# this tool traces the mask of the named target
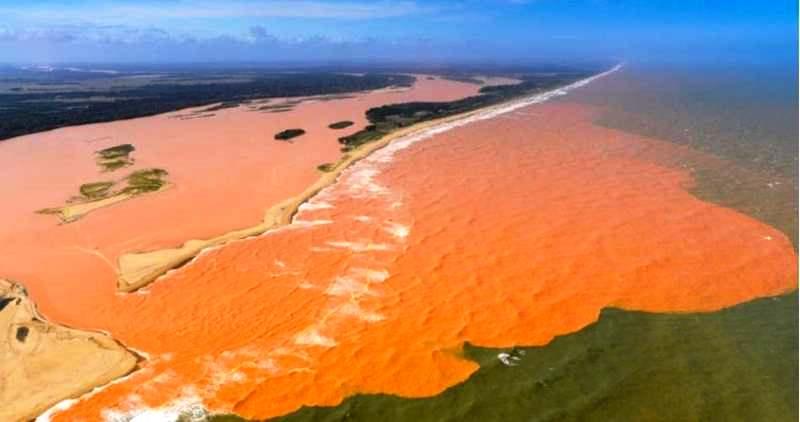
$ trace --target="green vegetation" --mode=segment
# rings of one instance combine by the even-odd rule
[[[300,136],[306,133],[303,129],[293,128],[295,129],[288,129],[275,134],[274,139],[278,140],[287,141],[299,136]]]
[[[376,125],[368,125],[367,127],[353,134],[339,138],[339,142],[344,145],[343,151],[348,151],[356,148],[366,143],[378,140],[388,133],[388,131],[378,130]]]
[[[521,83],[509,85],[489,86],[481,88],[479,95],[448,102],[414,102],[395,104],[391,104],[369,109],[366,114],[370,124],[362,130],[351,135],[339,138],[339,142],[344,145],[343,149],[347,151],[366,143],[376,140],[399,128],[406,127],[424,121],[450,116],[466,112],[507,101],[516,97],[547,91],[576,81],[583,78],[590,76],[591,72],[569,72],[565,72],[524,76],[516,75],[522,79]]]
[[[138,170],[131,174],[126,178],[127,186],[120,191],[120,193],[136,195],[161,189],[166,182],[165,179],[168,174],[167,170],[156,168],[152,168],[148,169]]]
[[[274,113],[291,111],[293,109],[293,105],[279,104],[275,104],[277,105],[267,105],[259,107],[258,106],[258,111],[272,112]]]
[[[336,164],[334,163],[325,163],[320,165],[319,166],[318,164],[317,169],[322,172],[328,172],[332,171],[336,168]]]
[[[117,159],[119,160],[103,161],[98,161],[98,165],[102,167],[105,172],[111,172],[132,164],[129,160]]]
[[[442,79],[458,82],[469,83],[477,85],[483,85],[483,81],[472,76],[467,74],[458,74],[454,73],[452,74],[442,75]]]
[[[579,332],[557,338],[544,347],[486,348],[464,345],[464,356],[480,364],[480,369],[467,380],[435,397],[412,399],[380,394],[357,395],[334,407],[308,407],[276,420],[293,421],[596,421],[755,420],[786,421],[795,420],[798,404],[798,296],[795,292],[781,297],[761,299],[713,313],[699,314],[656,314],[607,309],[602,312],[599,321]],[[242,421],[234,415],[212,417],[212,421]],[[498,359],[499,353],[507,353],[512,366],[507,366]]]
[[[79,190],[84,199],[89,200],[95,200],[104,198],[108,196],[110,192],[110,188],[114,185],[114,182],[108,181],[99,182],[87,183],[80,186]]]
[[[70,199],[65,206],[40,209],[34,212],[41,214],[60,216],[61,220],[66,223],[74,221],[94,208],[89,208],[76,212],[74,206],[107,199],[116,200],[122,200],[129,199],[121,195],[129,195],[133,196],[159,190],[166,184],[167,171],[159,168],[152,168],[134,171],[123,179],[116,181],[106,181],[87,183],[80,186],[79,190],[81,195]],[[126,187],[118,188],[124,181]]]
[[[229,108],[236,108],[243,102],[239,101],[225,101],[220,103],[196,112],[196,113],[200,114],[205,113],[217,111]]]
[[[351,121],[344,120],[346,121],[341,121],[333,123],[327,126],[331,129],[343,129],[352,126],[354,123]]]
[[[72,200],[80,202],[93,201],[102,199],[119,194],[129,194],[136,195],[158,190],[166,183],[165,179],[168,174],[166,170],[155,168],[134,171],[123,180],[127,183],[125,187],[119,190],[111,190],[120,182],[106,181],[88,183],[81,185],[79,189],[81,196]],[[54,209],[45,209],[38,211],[41,213],[52,213]]]
[[[384,88],[390,86],[408,86],[414,81],[412,76],[373,73],[360,76],[333,72],[308,71],[280,72],[252,69],[153,69],[149,72],[129,72],[116,75],[60,71],[46,72],[26,71],[21,69],[0,67],[0,79],[7,88],[0,94],[0,140],[66,126],[109,121],[153,115],[185,108],[211,105],[203,113],[236,106],[243,101],[259,98],[294,97],[348,93]]]
[[[131,152],[135,151],[135,147],[131,144],[122,144],[115,146],[111,147],[97,151],[97,153],[101,158],[110,160],[124,157],[127,158]]]
[[[97,156],[97,164],[107,172],[113,171],[126,166],[132,165],[133,161],[130,155],[136,148],[131,144],[122,144],[116,146],[110,147],[96,152]]]

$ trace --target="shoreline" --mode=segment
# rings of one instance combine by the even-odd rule
[[[0,314],[2,329],[8,333],[0,343],[0,354],[6,356],[0,366],[9,382],[0,381],[0,398],[9,405],[0,410],[0,418],[9,418],[13,420],[26,420],[33,419],[66,400],[77,400],[98,388],[135,373],[145,358],[113,338],[110,334],[98,331],[77,329],[51,321],[38,312],[35,302],[30,299],[24,286],[18,282],[0,278]],[[74,378],[75,371],[81,371],[84,376],[79,379]],[[45,372],[41,372],[41,367],[50,368]],[[58,361],[60,365],[54,366],[53,361]]]
[[[431,136],[476,120],[482,120],[512,111],[522,107],[546,101],[554,97],[564,95],[570,90],[581,87],[595,80],[615,72],[622,68],[624,64],[620,63],[605,71],[552,90],[526,96],[490,106],[451,116],[419,123],[388,134],[381,139],[363,145],[343,155],[335,165],[333,170],[324,174],[315,182],[298,195],[286,199],[268,208],[262,221],[258,224],[240,229],[236,229],[208,239],[192,239],[185,241],[180,247],[159,249],[151,251],[127,253],[119,256],[117,268],[117,290],[126,293],[134,292],[150,284],[171,270],[177,269],[189,263],[207,249],[216,248],[230,242],[260,235],[289,224],[301,205],[309,200],[322,190],[336,182],[340,174],[352,165],[376,151],[402,138],[417,136]]]

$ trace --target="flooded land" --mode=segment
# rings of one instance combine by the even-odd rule
[[[59,393],[66,399],[46,414],[50,421],[196,417],[214,420],[520,420],[661,420],[753,417],[788,421],[797,408],[797,156],[788,145],[798,136],[775,110],[796,109],[796,99],[763,101],[775,123],[762,127],[713,106],[735,104],[736,95],[721,95],[715,104],[692,102],[696,80],[620,66],[558,89],[487,100],[474,95],[534,84],[529,80],[417,76],[415,84],[331,97],[280,98],[186,109],[142,118],[64,128],[0,141],[0,163],[25,162],[1,167],[3,197],[16,199],[1,207],[0,246],[0,276],[22,283],[44,319],[76,329],[76,336],[93,336],[105,355],[84,348],[82,356],[98,356],[93,381]],[[66,369],[56,346],[36,352]],[[669,97],[652,80],[672,81]],[[44,342],[69,341],[53,333],[40,335]],[[685,103],[695,104],[670,114],[672,106]],[[746,104],[740,112],[755,120]]]

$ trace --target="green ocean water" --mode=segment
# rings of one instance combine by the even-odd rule
[[[797,309],[797,294],[783,297],[763,299],[715,313],[705,314],[663,315],[607,309],[603,312],[600,321],[577,333],[558,338],[545,347],[509,349],[491,349],[465,346],[465,356],[481,364],[481,369],[467,381],[433,398],[407,399],[385,395],[361,395],[350,398],[336,408],[306,408],[277,420],[284,421],[574,421],[629,421],[754,420],[774,421],[795,419],[798,405],[797,319],[780,317]],[[517,357],[516,366],[506,366],[497,357],[503,351]]]
[[[346,399],[341,405],[329,408],[306,407],[277,421],[726,421],[797,421],[798,397],[798,295],[796,291],[782,297],[758,299],[714,313],[658,314],[605,309],[599,321],[579,332],[563,336],[542,347],[494,349],[464,345],[464,356],[479,363],[481,368],[466,381],[434,397],[409,399],[385,395],[359,395]],[[783,231],[797,248],[797,87],[794,69],[757,68],[729,69],[649,69],[632,67],[603,83],[594,84],[563,100],[583,102],[602,108],[599,124],[688,146],[724,159],[711,169],[690,162],[697,184],[692,192],[699,198],[738,210]],[[506,366],[497,356],[505,352],[516,366]],[[216,416],[212,420],[242,420],[234,416]]]

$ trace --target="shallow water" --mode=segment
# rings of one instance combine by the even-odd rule
[[[341,99],[305,101],[286,113],[261,113],[244,106],[216,111],[213,117],[182,119],[190,110],[128,120],[71,127],[0,141],[0,197],[9,198],[0,209],[0,220],[7,222],[0,227],[0,276],[22,282],[45,317],[79,328],[98,328],[97,322],[107,317],[85,312],[111,302],[116,292],[117,259],[126,253],[176,247],[191,239],[205,239],[261,222],[268,207],[300,193],[319,178],[318,164],[337,161],[341,154],[337,138],[355,132],[367,124],[365,114],[369,108],[393,102],[422,101],[448,101],[476,94],[478,85],[421,77],[411,89],[375,91]],[[38,209],[63,206],[70,197],[77,195],[80,184],[119,179],[133,171],[152,167],[167,169],[170,188],[92,212],[74,223],[60,224],[56,216],[37,214]],[[110,173],[102,172],[95,162],[95,151],[124,143],[134,144],[134,165]],[[290,143],[272,139],[277,132],[294,127],[304,128],[307,133]],[[328,129],[330,122],[351,120],[356,124],[344,130]],[[105,306],[104,310],[113,315],[116,310]],[[280,99],[271,99],[269,104],[282,103]]]
[[[350,168],[336,184],[304,205],[291,226],[214,250],[152,285],[145,294],[120,296],[105,304],[98,324],[126,344],[151,356],[129,381],[114,385],[60,414],[63,420],[102,413],[122,415],[141,410],[202,402],[208,409],[259,418],[281,415],[304,405],[334,405],[351,394],[384,392],[405,396],[431,396],[467,378],[478,366],[459,355],[464,341],[481,346],[544,345],[555,336],[574,332],[595,321],[604,306],[659,312],[713,311],[755,298],[784,293],[797,286],[796,256],[785,234],[739,212],[700,200],[688,192],[695,184],[686,162],[715,164],[718,158],[669,143],[595,125],[598,110],[568,100],[532,106],[446,132],[403,149],[389,147]]]

